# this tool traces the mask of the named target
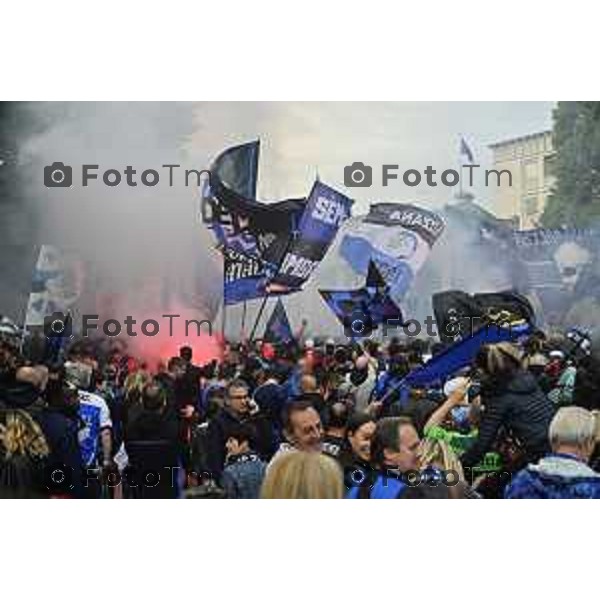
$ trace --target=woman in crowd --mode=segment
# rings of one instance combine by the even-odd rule
[[[466,483],[462,466],[460,461],[448,442],[440,439],[424,439],[419,452],[419,470],[427,477],[436,478],[439,486],[446,488],[449,497],[454,499],[473,498],[479,497]],[[426,481],[423,485],[428,485]]]
[[[297,451],[283,454],[273,462],[267,472],[261,491],[261,497],[267,499],[342,499],[344,492],[343,479],[341,470],[336,461],[328,456],[314,452],[308,452]]]
[[[478,463],[494,443],[500,430],[511,433],[521,450],[520,455],[516,458],[512,470],[518,469],[530,462],[534,462],[549,450],[547,434],[555,409],[552,403],[539,387],[534,376],[522,366],[520,353],[517,347],[507,342],[483,346],[479,352],[476,361],[481,381],[481,397],[483,408],[483,413],[477,438],[461,458],[464,467],[472,467]]]
[[[346,443],[339,457],[339,461],[344,471],[344,477],[346,486],[351,488],[353,478],[357,477],[363,479],[362,474],[369,471],[371,439],[375,431],[376,423],[373,417],[365,413],[355,413],[350,418],[347,425],[346,434]]]

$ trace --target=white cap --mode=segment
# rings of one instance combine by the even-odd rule
[[[464,377],[458,377],[448,380],[444,386],[443,391],[445,396],[448,397],[460,387],[464,385],[468,380]]]
[[[315,344],[313,339],[307,339],[304,344],[304,347],[307,349],[313,349]]]
[[[562,351],[558,350],[554,350],[549,353],[549,357],[551,358],[564,359],[565,357],[564,353]]]

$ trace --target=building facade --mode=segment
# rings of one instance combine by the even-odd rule
[[[512,175],[512,187],[506,175],[501,176],[501,185],[496,188],[496,178],[492,173],[489,182],[493,195],[493,211],[499,217],[505,219],[514,219],[521,230],[537,228],[549,194],[554,183],[555,150],[554,152],[551,130],[542,132],[503,141],[490,145],[493,155],[493,169],[510,171]]]

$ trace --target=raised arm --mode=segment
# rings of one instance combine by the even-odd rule
[[[465,379],[449,396],[432,414],[429,418],[424,427],[425,432],[432,427],[439,425],[443,423],[450,411],[455,407],[463,403],[469,383],[469,379]]]

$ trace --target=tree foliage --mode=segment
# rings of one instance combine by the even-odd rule
[[[569,226],[586,227],[600,223],[600,102],[588,101],[560,102],[554,112],[554,144],[556,151],[556,182],[548,201],[542,219],[543,225],[547,227]]]

